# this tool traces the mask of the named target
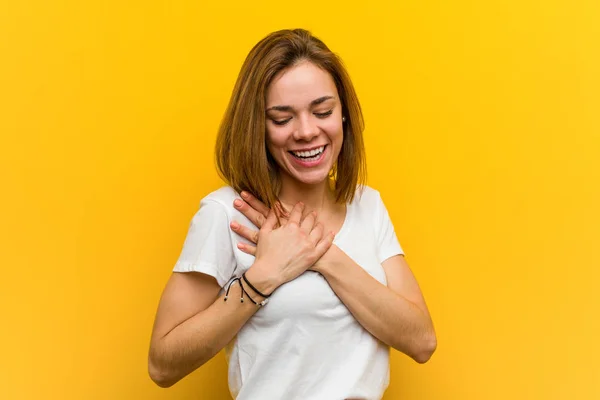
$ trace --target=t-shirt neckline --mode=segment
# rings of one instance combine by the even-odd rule
[[[346,211],[344,220],[342,225],[338,232],[335,236],[333,244],[339,243],[340,240],[345,236],[351,221],[352,203],[346,203]]]

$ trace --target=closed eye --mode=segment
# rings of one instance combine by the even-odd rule
[[[272,121],[275,125],[279,126],[283,126],[287,124],[292,118],[293,117],[289,117],[289,118],[281,120],[272,119]],[[332,108],[331,110],[321,113],[315,113],[313,114],[319,118],[326,118],[332,114],[333,110]]]
[[[328,111],[323,113],[315,113],[313,114],[319,118],[325,118],[331,115],[333,111],[333,109],[332,109]]]
[[[291,117],[283,120],[278,120],[272,119],[272,121],[275,125],[282,126],[288,123],[291,119]]]

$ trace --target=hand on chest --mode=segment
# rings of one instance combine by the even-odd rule
[[[289,318],[313,320],[315,323],[323,319],[350,317],[349,312],[321,274],[309,270],[292,280],[279,287],[270,297],[268,305],[259,311],[252,319],[256,323],[279,320]],[[337,252],[341,251],[349,257],[349,261],[357,264],[381,283],[386,284],[385,273],[377,257],[377,248],[376,243],[372,236],[368,234],[368,230],[345,231],[335,240],[334,245],[338,247]],[[236,273],[240,275],[250,267],[254,261],[254,257],[239,251],[235,254],[239,264]],[[335,268],[345,268],[356,267],[342,264]]]

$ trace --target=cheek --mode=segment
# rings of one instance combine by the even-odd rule
[[[332,158],[335,160],[339,157],[344,139],[344,135],[343,126],[338,121],[329,125],[325,131],[331,143]]]
[[[266,140],[267,150],[277,163],[277,164],[281,166],[283,156],[282,155],[282,150],[285,146],[286,140],[284,135],[279,132],[267,131],[267,136]]]
[[[343,125],[336,121],[332,121],[331,123],[324,126],[323,125],[323,129],[327,134],[332,142],[336,142],[337,145],[341,145],[341,143],[343,140]]]
[[[282,130],[272,129],[267,129],[267,146],[270,150],[274,150],[285,146],[286,140],[288,135]]]

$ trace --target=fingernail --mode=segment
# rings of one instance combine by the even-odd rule
[[[304,203],[302,202],[297,203],[301,206],[299,207],[304,207]]]
[[[243,203],[240,199],[236,199],[235,201],[234,199],[234,205],[237,207],[241,207]]]
[[[238,229],[240,227],[239,223],[235,222],[237,221],[232,221],[234,222],[231,222],[231,227],[234,229]]]
[[[244,191],[243,192],[242,190],[241,195],[244,199],[248,199],[249,197],[248,193]]]
[[[243,244],[242,243],[238,243],[237,245],[238,249],[242,250],[243,248]]]

